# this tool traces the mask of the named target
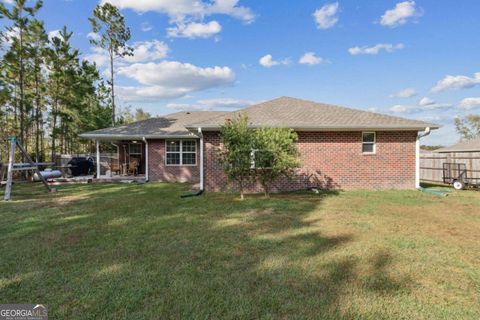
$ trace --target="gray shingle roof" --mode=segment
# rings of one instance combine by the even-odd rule
[[[201,121],[224,114],[227,112],[211,111],[198,111],[196,112],[179,112],[132,123],[120,126],[107,128],[84,133],[79,136],[92,139],[132,139],[153,138],[176,137],[190,137],[194,136],[191,132],[186,129],[185,125],[194,121]]]
[[[460,142],[454,145],[438,149],[433,152],[436,152],[442,153],[451,152],[479,152],[480,150],[480,137]]]
[[[299,130],[361,130],[368,129],[401,130],[422,130],[428,127],[435,129],[440,127],[435,124],[376,113],[287,97],[283,97],[258,104],[233,112],[206,111],[192,112],[180,112],[136,122],[125,125],[97,130],[80,134],[81,137],[93,139],[119,140],[124,139],[161,138],[172,137],[183,138],[194,136],[195,129],[200,127],[205,130],[215,130],[220,128],[227,119],[231,119],[241,113],[245,113],[248,117],[252,127],[287,127]]]
[[[252,127],[287,127],[295,129],[327,130],[344,129],[354,130],[359,129],[422,130],[428,127],[435,129],[440,127],[435,124],[425,122],[360,110],[319,103],[288,97],[282,97],[273,100],[254,105],[238,111],[224,114],[211,118],[202,121],[198,120],[187,125],[188,128],[216,129],[223,125],[226,119],[231,119],[241,113],[245,113],[248,117]]]

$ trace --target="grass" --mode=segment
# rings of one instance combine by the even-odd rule
[[[480,319],[480,192],[471,191],[453,192],[445,199],[416,191],[355,191],[314,194],[306,193],[275,195],[270,199],[250,195],[243,203],[230,194],[207,194],[201,197],[179,199],[188,188],[185,184],[150,184],[81,185],[60,187],[58,194],[46,194],[40,185],[15,185],[12,202],[0,204],[0,303],[42,303],[48,305],[51,319],[208,319],[296,319]]]

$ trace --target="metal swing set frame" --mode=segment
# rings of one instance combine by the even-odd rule
[[[7,167],[7,177],[5,185],[6,185],[4,196],[4,201],[9,201],[11,197],[11,194],[13,182],[13,171],[32,171],[37,174],[38,177],[43,184],[50,193],[56,192],[56,189],[51,187],[50,186],[47,181],[42,175],[38,167],[40,165],[45,165],[48,163],[42,163],[34,162],[28,154],[16,136],[10,136],[12,137],[1,139],[10,143],[10,147],[9,156]],[[27,163],[14,163],[16,150],[17,146]]]

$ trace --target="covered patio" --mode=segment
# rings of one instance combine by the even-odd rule
[[[148,181],[148,143],[146,139],[134,139],[128,140],[124,139],[120,140],[112,139],[95,139],[96,150],[95,157],[96,169],[97,175],[94,177],[99,180],[119,180],[126,179],[143,180]]]

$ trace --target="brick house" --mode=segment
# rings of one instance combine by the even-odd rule
[[[348,189],[398,188],[405,189],[419,187],[419,139],[440,126],[425,122],[286,97],[282,97],[233,112],[181,112],[137,122],[122,126],[98,130],[82,134],[82,137],[97,141],[97,155],[98,159],[100,141],[111,141],[118,149],[118,162],[128,167],[132,155],[140,161],[139,174],[144,174],[146,180],[163,181],[175,181],[197,183],[203,191],[223,191],[234,186],[229,184],[217,157],[217,150],[222,146],[219,131],[227,119],[231,119],[240,113],[247,114],[251,128],[272,127],[286,127],[294,129],[298,134],[297,146],[300,152],[301,166],[296,169],[293,177],[278,180],[274,187],[275,191],[289,191],[314,187]],[[259,191],[259,185],[253,185],[250,191]],[[97,171],[101,172],[99,161]]]

